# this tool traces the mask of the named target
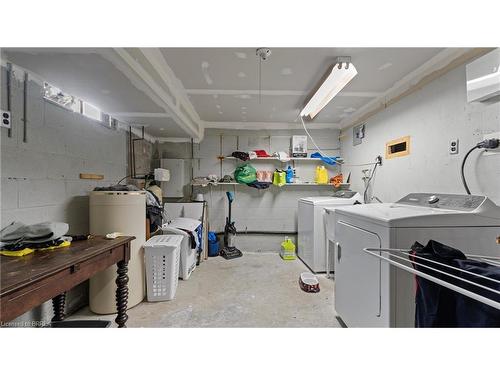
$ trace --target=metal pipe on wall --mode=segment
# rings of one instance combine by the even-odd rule
[[[11,90],[12,70],[12,65],[11,63],[7,63],[7,76],[6,81],[7,87],[7,111],[9,111],[12,115],[11,100]],[[12,126],[13,121],[11,121],[11,126],[8,130],[8,137],[11,138],[12,136]]]
[[[133,164],[132,157],[132,128],[133,127],[129,126],[129,176],[133,177],[133,167],[132,162]]]
[[[27,72],[24,72],[23,93],[23,142],[26,143],[27,141],[27,134],[28,114],[28,90],[29,76]]]

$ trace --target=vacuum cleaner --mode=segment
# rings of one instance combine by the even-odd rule
[[[234,220],[233,222],[231,216],[231,211],[232,203],[234,200],[234,194],[231,192],[226,192],[227,197],[229,202],[229,214],[226,220],[224,231],[224,247],[220,254],[223,257],[228,260],[237,258],[243,255],[241,251],[234,246],[235,238],[237,233]]]

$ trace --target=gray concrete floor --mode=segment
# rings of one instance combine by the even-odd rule
[[[305,265],[298,259],[294,261],[283,261],[276,253],[245,253],[243,257],[228,261],[220,257],[210,258],[199,266],[187,281],[179,280],[176,298],[171,301],[149,303],[144,302],[128,310],[128,327],[339,327],[333,308],[333,281],[319,275],[321,292],[317,293],[305,293],[299,288],[298,279],[301,272],[307,271]],[[114,315],[95,315],[86,307],[67,319],[106,319],[114,321]]]

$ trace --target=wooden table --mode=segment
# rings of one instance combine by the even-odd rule
[[[124,327],[128,317],[126,313],[128,296],[128,264],[130,257],[130,242],[136,238],[128,235],[111,240],[100,237],[96,237],[89,240],[75,242],[69,247],[54,250],[40,251],[21,257],[14,257],[0,256],[1,273],[0,296],[0,322],[5,323],[51,299],[53,304],[54,314],[52,321],[62,321],[65,317],[65,295],[67,291],[98,273],[115,264],[118,266],[116,282],[117,286],[116,294],[117,316],[115,320],[119,327]]]

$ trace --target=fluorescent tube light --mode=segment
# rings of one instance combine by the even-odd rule
[[[327,77],[303,109],[299,115],[303,117],[308,116],[312,119],[349,83],[357,74],[357,70],[352,63],[342,61],[340,57],[337,62],[331,67]]]

